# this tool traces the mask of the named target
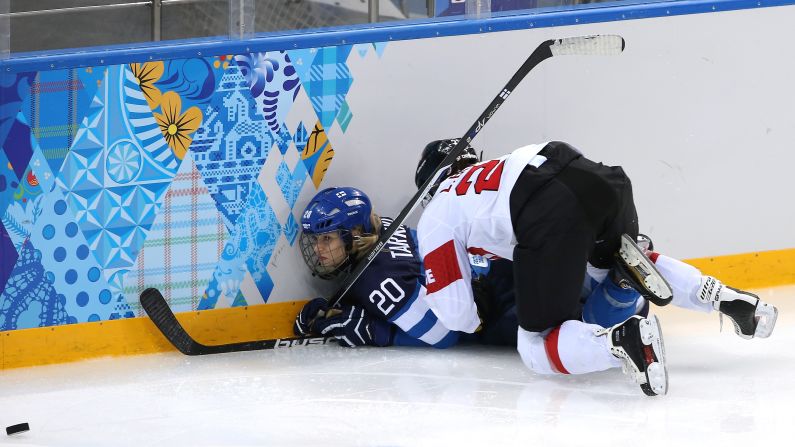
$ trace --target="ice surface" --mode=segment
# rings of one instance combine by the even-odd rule
[[[666,397],[648,398],[619,369],[582,376],[540,377],[525,369],[515,350],[489,347],[458,347],[445,351],[412,348],[341,348],[334,345],[189,358],[176,353],[97,360],[0,372],[0,427],[29,421],[32,431],[9,438],[0,431],[0,446],[157,446],[324,445],[415,446],[421,445],[638,446],[786,445],[795,434],[795,348],[795,286],[761,290],[759,294],[780,308],[778,326],[770,339],[743,340],[736,336],[728,320],[720,334],[717,314],[706,315],[667,307],[659,310],[669,362],[670,388]]]

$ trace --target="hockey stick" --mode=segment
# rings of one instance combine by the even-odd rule
[[[194,340],[184,329],[179,322],[159,290],[152,288],[148,288],[140,295],[140,303],[152,321],[169,342],[183,354],[190,356],[245,351],[259,350],[299,346],[324,344],[329,341],[331,337],[300,337],[260,340],[217,345],[204,345]]]
[[[434,184],[443,169],[450,165],[471,142],[530,71],[543,61],[553,56],[574,55],[619,55],[625,47],[624,39],[617,35],[593,35],[550,40],[541,43],[521,66],[464,135],[439,164],[435,173],[426,180],[388,228],[383,231],[373,249],[360,261],[346,278],[346,282],[329,301],[335,305],[340,301],[406,219],[416,208]]]
[[[520,67],[460,140],[440,163],[435,174],[422,185],[389,227],[383,231],[374,247],[364,259],[360,261],[347,277],[345,283],[329,301],[336,305],[347,292],[410,214],[414,211],[440,174],[442,169],[450,165],[493,116],[502,104],[532,69],[545,60],[553,56],[576,55],[618,55],[624,50],[624,39],[616,35],[593,35],[550,40],[541,43]],[[154,323],[167,339],[182,353],[188,355],[197,355],[278,348],[310,344],[324,344],[330,338],[316,337],[301,337],[244,342],[209,346],[201,344],[192,339],[179,323],[162,295],[155,289],[147,289],[141,295],[141,304]]]

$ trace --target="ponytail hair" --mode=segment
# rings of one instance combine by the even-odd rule
[[[360,226],[356,227],[353,232],[353,240],[350,252],[350,255],[354,261],[358,261],[370,251],[375,245],[380,235],[381,223],[380,217],[376,213],[371,213],[370,218],[371,225],[373,229],[372,233],[363,234],[363,228]]]

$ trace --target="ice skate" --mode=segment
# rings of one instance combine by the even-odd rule
[[[758,296],[748,292],[726,286],[714,277],[703,276],[698,293],[698,299],[705,303],[712,303],[713,308],[720,312],[722,324],[722,316],[726,315],[734,325],[735,333],[744,339],[759,338],[766,338],[770,336],[775,326],[778,311],[776,307],[760,300]]]
[[[611,348],[611,353],[623,362],[622,369],[638,383],[645,394],[649,396],[666,395],[668,387],[668,378],[662,333],[657,316],[646,318],[633,316],[625,321],[612,327],[603,329],[596,332],[596,336],[605,335],[610,338]]]
[[[650,237],[644,234],[639,234],[636,241],[636,245],[642,250],[644,254],[654,250],[654,246],[652,241]]]
[[[644,252],[629,235],[625,234],[621,238],[621,247],[616,255],[616,270],[621,280],[625,280],[630,286],[638,291],[642,296],[658,306],[664,306],[670,303],[673,295],[671,287],[657,270],[652,261],[648,259]]]

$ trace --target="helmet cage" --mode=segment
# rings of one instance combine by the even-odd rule
[[[312,233],[302,232],[299,239],[299,245],[303,259],[313,275],[326,280],[338,278],[341,274],[349,272],[352,264],[349,253],[352,239],[350,232],[346,230],[332,230],[334,231],[316,234]],[[320,258],[318,250],[319,239],[333,232],[344,241],[344,249],[342,255],[335,259],[335,253],[330,251],[326,254],[332,258],[327,261],[328,265],[324,265]]]

